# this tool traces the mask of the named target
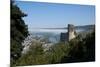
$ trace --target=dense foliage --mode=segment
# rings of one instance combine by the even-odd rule
[[[61,63],[65,63],[65,62],[69,63],[74,62],[84,62],[91,61],[95,61],[95,31],[91,32],[93,33],[88,33],[85,38],[79,37],[78,37],[74,39],[69,42],[70,49],[68,55],[69,56],[65,56],[61,59]]]
[[[94,61],[95,61],[95,32],[90,32],[92,33],[88,33],[85,38],[83,38],[80,36],[76,37],[76,38],[71,40],[70,42],[66,43],[60,42],[54,45],[47,51],[43,51],[43,49],[42,44],[38,43],[34,43],[34,41],[32,46],[30,46],[30,51],[25,54],[17,61],[17,65],[29,65],[44,64],[49,64],[64,63],[79,62]]]
[[[25,24],[23,19],[21,18],[27,15],[23,13],[18,6],[13,3],[15,2],[11,2],[11,26],[10,24],[11,28],[11,32],[10,30],[11,36],[10,34],[11,40],[11,65],[16,63],[16,60],[21,56],[21,52],[23,47],[21,44],[22,42],[25,38],[26,37],[28,36],[28,29],[26,24]]]

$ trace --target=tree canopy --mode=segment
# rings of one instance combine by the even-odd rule
[[[11,40],[10,39],[11,43],[11,64],[15,64],[17,59],[21,56],[21,52],[23,48],[23,46],[21,44],[22,42],[25,38],[26,37],[28,36],[28,28],[23,19],[21,18],[27,16],[27,15],[22,12],[18,6],[13,3],[15,2],[11,2],[11,22],[10,27],[11,25],[10,30],[11,36],[10,34]]]

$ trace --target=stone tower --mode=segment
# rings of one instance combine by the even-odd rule
[[[68,24],[68,41],[69,41],[74,38],[76,37],[75,32],[74,25],[70,24]]]

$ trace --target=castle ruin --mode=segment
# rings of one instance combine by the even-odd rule
[[[61,33],[60,37],[60,41],[66,42],[64,41],[69,41],[77,36],[76,35],[75,33],[76,33],[74,26],[75,25],[69,24],[68,25],[68,32],[64,33]]]
[[[70,24],[68,24],[68,41],[69,41],[74,38],[76,37],[75,32],[75,30],[74,25]]]

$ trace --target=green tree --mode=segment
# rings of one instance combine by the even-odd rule
[[[79,37],[79,36],[69,42],[69,48],[70,46],[69,51],[66,56],[62,57],[61,62],[62,63],[66,63],[77,62],[81,62],[94,61],[95,59],[95,31],[92,32],[87,34],[85,38],[80,37],[82,36]]]
[[[15,65],[20,66],[24,66],[22,65],[26,66],[24,65],[30,65],[43,64],[47,64],[49,62],[46,60],[46,56],[43,48],[41,44],[42,43],[39,43],[33,42],[31,46],[29,47],[29,51],[25,54],[22,55],[17,62],[17,64]]]
[[[11,35],[10,33],[11,41],[10,39],[11,43],[10,47],[11,45],[11,51],[10,49],[11,53],[11,65],[15,64],[17,59],[21,56],[21,52],[23,48],[23,46],[21,44],[22,42],[25,38],[26,37],[28,36],[28,28],[23,19],[21,18],[27,16],[27,15],[22,12],[18,6],[14,4],[14,1],[11,1],[11,18],[10,31]]]
[[[95,31],[93,31],[93,32],[87,35],[86,38],[83,39],[84,43],[83,44],[86,48],[85,56],[85,60],[88,61],[95,61]]]

